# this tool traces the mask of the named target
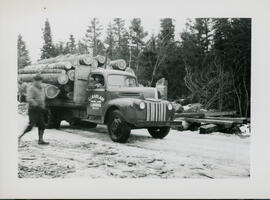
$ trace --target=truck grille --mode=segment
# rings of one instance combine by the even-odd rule
[[[166,121],[166,109],[167,111],[166,105],[165,103],[155,102],[146,102],[147,116],[147,121]]]

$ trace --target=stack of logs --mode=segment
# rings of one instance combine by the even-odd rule
[[[175,120],[177,121],[181,121],[182,125],[178,127],[175,127],[179,130],[188,130],[195,131],[199,129],[199,133],[202,134],[206,134],[219,131],[219,132],[230,133],[241,133],[241,129],[240,127],[247,124],[249,126],[250,122],[250,118],[239,117],[235,117],[236,115],[236,111],[232,111],[214,112],[206,111],[208,112],[188,112],[176,113],[175,116]]]
[[[93,69],[99,68],[114,69],[122,70],[134,74],[133,70],[126,66],[126,62],[122,59],[114,60],[112,61],[104,56],[100,55],[93,58],[89,54],[77,55],[68,54],[66,55],[62,55],[52,58],[40,60],[36,63],[19,70],[18,75],[19,91],[20,95],[24,95],[25,96],[27,88],[31,83],[33,81],[33,77],[38,73],[42,76],[45,90],[46,98],[50,99],[54,99],[58,96],[72,100],[73,96],[75,73],[76,66],[81,65],[85,65],[90,67]]]

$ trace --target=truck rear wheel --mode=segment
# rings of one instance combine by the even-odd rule
[[[52,129],[54,128],[59,129],[60,127],[61,121],[57,114],[57,111],[53,109],[48,109],[48,111],[46,115],[46,126],[48,129]]]
[[[150,127],[152,128],[148,128],[148,131],[150,135],[154,138],[161,139],[167,136],[170,130],[170,127]]]
[[[107,126],[110,137],[114,142],[118,142],[123,143],[127,141],[130,135],[131,128],[130,127],[126,122],[123,117],[120,111],[116,110],[113,110],[109,115]]]

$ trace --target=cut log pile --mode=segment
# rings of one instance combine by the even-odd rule
[[[47,59],[39,60],[34,64],[23,68],[18,71],[19,95],[26,95],[27,88],[32,81],[36,74],[40,74],[43,79],[44,86],[46,97],[49,99],[53,99],[57,97],[66,99],[73,100],[75,75],[76,67],[80,65],[89,66],[93,70],[97,68],[115,69],[130,72],[128,73],[134,74],[133,70],[129,68],[126,68],[126,62],[121,59],[111,61],[110,59],[104,56],[100,55],[93,57],[88,54],[79,55],[77,54],[68,54],[66,55],[60,55],[56,57]]]
[[[241,133],[241,128],[244,124],[249,126],[250,121],[248,118],[238,117],[233,117],[236,115],[236,111],[214,112],[209,112],[205,111],[207,112],[190,112],[176,113],[175,118],[176,121],[180,121],[184,122],[184,126],[178,127],[179,130],[193,130],[191,131],[199,130],[200,135],[201,134],[208,134],[214,132],[218,132],[216,131],[227,133]]]
[[[113,69],[117,69],[124,70],[126,69],[126,64],[125,60],[121,59],[117,59],[119,60],[114,60],[109,62],[109,66],[113,68]]]

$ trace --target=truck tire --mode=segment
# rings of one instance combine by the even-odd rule
[[[167,136],[170,130],[170,127],[150,127],[152,128],[148,128],[148,131],[150,135],[154,138],[161,139]]]
[[[110,113],[109,114],[107,125],[109,134],[112,141],[116,142],[123,143],[127,141],[130,135],[131,128],[130,127],[126,122],[123,117],[120,111],[116,110],[115,110]]]
[[[47,115],[46,118],[48,118],[44,121],[46,121],[46,127],[49,129],[54,129],[52,128],[59,129],[60,127],[61,121],[57,114],[57,111],[53,109],[48,109],[48,111],[46,115]]]

